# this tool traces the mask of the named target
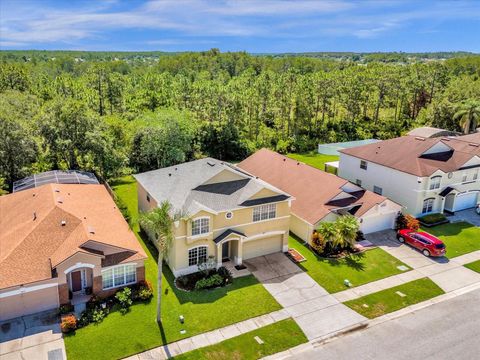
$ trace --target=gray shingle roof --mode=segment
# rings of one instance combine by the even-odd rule
[[[149,194],[159,203],[166,200],[170,202],[174,210],[183,212],[192,215],[205,208],[219,212],[250,205],[243,204],[261,190],[267,188],[283,196],[276,201],[288,199],[289,195],[259,179],[225,162],[210,158],[206,158],[190,162],[134,175],[136,179]],[[227,178],[231,181],[215,182],[211,179],[224,171],[230,172]]]
[[[233,229],[228,229],[214,239],[214,242],[217,244],[228,236],[233,233],[243,237],[245,237],[245,234],[242,233]]]

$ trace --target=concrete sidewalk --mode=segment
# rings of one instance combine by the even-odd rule
[[[218,329],[197,335],[162,346],[131,356],[125,359],[132,360],[147,360],[155,359],[160,360],[167,359],[192,350],[219,343],[223,341],[274,323],[290,317],[283,308],[282,310],[277,311],[237,323]]]

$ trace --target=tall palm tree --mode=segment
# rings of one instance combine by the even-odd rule
[[[174,232],[173,227],[175,222],[185,217],[179,212],[172,214],[172,206],[168,201],[164,201],[157,207],[147,212],[141,214],[139,221],[140,225],[154,242],[158,250],[158,263],[157,286],[157,322],[161,323],[161,306],[162,284],[162,264],[164,256],[166,255],[170,246],[174,239]]]
[[[479,122],[480,116],[480,101],[470,99],[464,102],[463,102],[457,107],[456,112],[453,117],[455,120],[459,120],[460,126],[462,127],[464,134],[468,134],[471,129],[476,129]]]
[[[335,223],[340,236],[344,241],[352,246],[354,245],[356,240],[359,229],[359,225],[358,221],[354,216],[350,215],[344,215],[336,219]]]

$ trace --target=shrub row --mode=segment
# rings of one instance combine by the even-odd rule
[[[134,301],[149,301],[153,295],[153,289],[151,285],[148,281],[141,281],[132,286],[124,288],[118,291],[112,296],[102,299],[94,295],[90,299],[86,305],[86,310],[82,312],[81,317],[77,320],[73,314],[62,315],[61,328],[62,332],[67,333],[92,323],[100,323],[115,308],[123,314],[126,314]],[[73,311],[73,306],[69,304],[59,307],[59,314],[65,314]]]

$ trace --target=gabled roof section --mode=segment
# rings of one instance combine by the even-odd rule
[[[214,242],[217,244],[228,237],[233,234],[237,235],[241,237],[245,237],[245,234],[233,229],[228,229],[222,233],[214,239]]]
[[[146,258],[146,255],[103,185],[85,184],[47,184],[42,186],[21,191],[0,197],[0,288],[38,281],[51,278],[53,268],[78,252],[97,254],[94,249],[84,248],[84,244],[91,242],[108,245],[112,248],[128,249],[131,253],[131,260]]]
[[[273,196],[282,196],[282,201],[289,198],[288,194],[241,170],[236,168],[225,162],[210,158],[206,158],[169,167],[134,175],[141,186],[159,203],[166,200],[171,203],[174,211],[181,211],[191,216],[202,210],[216,213],[241,207],[250,206],[247,201],[264,189],[268,189]]]
[[[237,165],[240,168],[268,182],[293,196],[292,209],[293,213],[311,224],[315,224],[322,219],[332,211],[341,207],[359,205],[355,215],[360,217],[373,206],[384,201],[385,197],[366,191],[351,183],[332,174],[327,173],[267,149],[261,149]],[[330,205],[329,201],[337,200],[342,203]]]
[[[400,171],[421,177],[426,176],[430,176],[437,171],[440,170],[446,173],[458,170],[473,157],[480,154],[480,134],[471,134],[471,135],[443,138],[423,138],[411,136],[405,136],[383,141],[379,143],[342,150],[341,153],[357,157],[357,158],[379,164]]]

